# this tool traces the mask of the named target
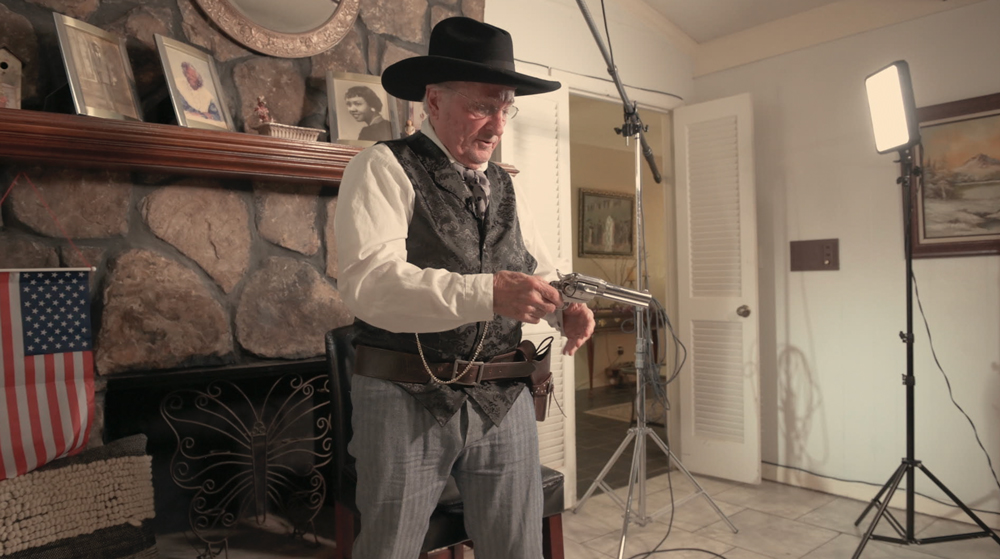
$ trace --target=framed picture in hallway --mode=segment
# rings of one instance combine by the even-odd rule
[[[922,171],[915,181],[914,220],[912,243],[913,257],[931,257],[1000,254],[1000,93],[920,108],[917,112],[922,142],[916,149]]]
[[[634,254],[634,230],[635,198],[634,194],[581,189],[579,193],[579,257],[611,257],[630,256]]]

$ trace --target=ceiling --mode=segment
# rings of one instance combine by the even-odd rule
[[[802,13],[840,0],[643,0],[651,7],[673,23],[697,43],[702,43],[754,27],[766,23]]]

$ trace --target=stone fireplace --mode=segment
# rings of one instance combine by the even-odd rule
[[[41,267],[61,264],[97,266],[95,312],[98,319],[95,359],[101,375],[212,365],[235,365],[259,359],[302,359],[321,355],[323,332],[352,321],[335,288],[336,244],[332,228],[335,191],[314,185],[250,181],[223,181],[46,167],[13,167],[7,173],[21,176],[8,199],[2,258],[5,267]],[[41,200],[46,200],[72,242],[66,241]],[[42,232],[48,239],[34,239],[30,232]]]
[[[0,0],[0,38],[25,64],[22,111],[0,109],[0,178],[4,190],[19,176],[0,212],[0,267],[96,266],[92,282],[96,366],[101,381],[157,375],[162,372],[205,369],[233,372],[274,362],[289,364],[322,358],[324,332],[353,320],[336,291],[336,241],[332,229],[337,187],[344,165],[358,149],[334,144],[295,142],[255,136],[251,114],[258,95],[266,97],[276,122],[326,127],[326,70],[376,74],[397,60],[425,52],[431,26],[447,16],[462,15],[483,19],[483,0],[379,0],[362,2],[360,15],[346,38],[328,51],[305,59],[282,59],[249,52],[217,30],[193,0]],[[247,133],[218,133],[150,123],[122,122],[38,111],[65,80],[51,12],[72,16],[125,37],[138,89],[149,121],[161,119],[166,88],[153,37],[156,33],[205,48],[213,53],[236,126]],[[100,428],[91,439],[99,445]]]
[[[1,267],[97,266],[92,282],[95,329],[95,363],[101,379],[190,368],[236,370],[272,360],[298,361],[323,356],[323,333],[354,320],[336,291],[336,242],[332,228],[337,189],[316,184],[229,179],[213,179],[78,169],[54,166],[12,165],[6,169],[6,184],[19,177],[4,206],[4,230],[0,239]],[[96,441],[102,436],[97,428],[91,436]]]
[[[265,411],[269,389],[287,375],[324,380],[324,332],[353,320],[336,291],[336,243],[332,228],[339,174],[357,148],[256,137],[149,124],[116,122],[82,117],[2,110],[0,136],[14,139],[2,149],[18,151],[19,160],[3,168],[5,186],[17,180],[4,203],[0,258],[3,267],[97,266],[92,282],[96,366],[98,370],[96,419],[89,446],[139,433],[148,436],[147,452],[152,456],[157,531],[170,533],[189,529],[189,510],[195,490],[180,488],[171,478],[172,458],[181,441],[161,414],[161,405],[179,391],[206,393],[213,382],[227,383],[250,399],[223,402],[243,419]],[[291,430],[305,439],[316,418],[305,417]],[[163,155],[180,152],[182,165],[198,166],[188,170]],[[310,406],[323,404],[327,396],[317,391]],[[125,155],[133,169],[122,168],[115,160]],[[212,445],[212,437],[195,434],[193,440]],[[50,165],[35,164],[34,159],[50,158]]]
[[[185,388],[203,390],[213,381],[232,381],[257,400],[286,373],[311,378],[325,373],[323,334],[354,319],[337,294],[336,240],[332,224],[340,176],[357,147],[256,136],[248,121],[257,96],[265,96],[276,122],[324,128],[326,121],[325,73],[329,70],[375,74],[397,60],[425,52],[431,25],[452,14],[483,18],[483,0],[364,0],[356,24],[341,43],[319,56],[293,60],[257,55],[232,42],[209,22],[193,0],[0,0],[0,41],[25,63],[22,110],[0,109],[0,188],[16,183],[0,209],[0,268],[96,267],[91,284],[97,373],[97,414],[90,445],[138,432],[147,434],[153,459],[157,520],[169,529],[184,527],[190,494],[174,489],[165,473],[177,442],[161,416],[159,406],[170,393]],[[65,82],[52,16],[54,10],[124,36],[148,122],[126,122],[42,111],[48,97]],[[212,51],[238,132],[185,129],[163,119],[164,81],[153,37],[154,32]]]

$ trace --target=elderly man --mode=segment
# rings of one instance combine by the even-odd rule
[[[512,41],[507,31],[466,18],[449,18],[432,30],[428,55],[400,61],[385,70],[381,80],[387,92],[404,100],[423,101],[428,117],[417,134],[366,149],[353,159],[344,172],[335,219],[340,265],[338,288],[356,317],[357,362],[352,387],[354,436],[348,449],[357,461],[358,481],[357,500],[362,526],[353,554],[360,559],[412,559],[417,556],[432,512],[450,475],[454,477],[462,495],[467,528],[479,559],[539,559],[542,554],[542,494],[535,413],[524,375],[504,368],[521,340],[521,322],[560,324],[567,341],[563,352],[572,355],[592,334],[594,322],[588,307],[574,303],[561,311],[561,323],[553,318],[563,305],[559,292],[547,283],[554,278],[553,264],[508,173],[489,161],[509,119],[515,116],[514,97],[555,91],[561,84],[514,72]]]

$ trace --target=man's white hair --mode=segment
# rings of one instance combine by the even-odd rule
[[[427,93],[427,89],[433,88],[439,90],[449,90],[454,87],[463,82],[450,81],[452,82],[444,82],[432,84],[428,84],[422,101],[424,114],[429,115],[430,111],[428,104]],[[504,101],[513,101],[515,96],[513,88],[504,92]]]

